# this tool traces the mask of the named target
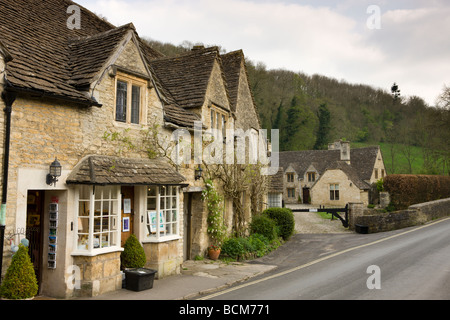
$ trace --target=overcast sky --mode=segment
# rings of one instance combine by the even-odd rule
[[[107,18],[109,22],[117,26],[132,22],[140,36],[178,45],[185,40],[212,45],[219,45],[227,51],[242,49],[247,57],[255,62],[262,62],[270,69],[282,68],[311,75],[320,74],[353,83],[361,83],[388,90],[393,82],[397,82],[403,96],[417,95],[433,106],[445,83],[450,86],[450,2],[446,0],[347,0],[341,1],[319,0],[223,0],[74,0],[79,4]]]

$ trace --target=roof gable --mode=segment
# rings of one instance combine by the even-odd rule
[[[152,60],[149,63],[164,87],[168,90],[179,106],[186,108],[193,108],[202,107],[204,103],[211,75],[213,71],[214,64],[219,57],[218,48],[213,46],[212,48],[198,49],[192,51],[175,57],[171,57]]]
[[[81,29],[68,29],[67,24],[68,15],[67,8],[74,3],[67,0],[34,1],[20,0],[1,0],[0,5],[0,11],[2,15],[0,22],[0,34],[1,40],[8,50],[13,58],[11,62],[7,64],[6,73],[7,84],[17,90],[24,90],[32,92],[36,92],[50,96],[69,99],[87,104],[96,104],[92,100],[76,89],[69,83],[71,75],[69,63],[70,51],[68,43],[69,38],[91,35],[109,30],[115,27],[99,18],[89,11],[80,6],[81,20]]]

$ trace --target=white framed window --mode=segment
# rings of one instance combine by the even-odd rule
[[[268,204],[269,208],[281,208],[282,206],[282,197],[281,193],[268,193]]]
[[[144,240],[155,241],[155,242],[176,239],[180,238],[179,221],[179,186],[147,186],[147,198],[145,223]]]
[[[115,121],[124,123],[137,124],[146,124],[145,99],[145,94],[146,82],[134,77],[123,75],[119,75],[116,80],[116,89],[115,112]]]
[[[78,187],[78,214],[74,224],[74,230],[76,235],[75,239],[77,251],[81,253],[88,253],[93,254],[106,252],[121,249],[120,242],[120,211],[121,201],[120,188],[116,186],[106,186],[104,187],[87,185],[83,185]]]

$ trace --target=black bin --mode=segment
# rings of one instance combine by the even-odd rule
[[[357,233],[364,234],[368,234],[369,228],[368,226],[363,225],[355,224],[355,230]]]
[[[132,269],[125,270],[125,289],[133,291],[141,291],[149,289],[153,287],[154,278],[157,271],[152,269],[142,268],[138,268]]]

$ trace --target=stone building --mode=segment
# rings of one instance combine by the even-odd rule
[[[369,201],[369,193],[370,185],[386,175],[386,171],[381,151],[379,146],[351,149],[349,142],[337,141],[329,145],[328,150],[315,150],[280,152],[280,166],[285,168],[283,180],[284,189],[283,198],[286,204],[302,203],[304,204],[334,206],[344,206],[350,202],[361,202],[367,205]]]
[[[207,246],[204,204],[201,200],[202,180],[195,180],[196,165],[174,166],[153,149],[151,132],[157,129],[159,138],[170,139],[174,130],[182,128],[193,134],[195,121],[202,122],[202,132],[214,125],[221,127],[234,125],[239,115],[227,89],[227,81],[220,54],[213,48],[195,50],[183,57],[167,58],[144,43],[131,23],[117,28],[69,0],[27,1],[4,0],[0,4],[2,15],[0,23],[0,108],[6,112],[1,115],[0,148],[3,157],[1,182],[5,189],[1,203],[5,210],[6,237],[2,272],[6,271],[11,256],[10,245],[25,237],[30,240],[29,252],[35,267],[41,294],[63,298],[79,295],[97,295],[121,288],[120,256],[125,240],[134,233],[143,245],[147,258],[146,266],[157,270],[159,278],[179,273],[181,263],[190,257],[193,245],[199,254]],[[61,164],[62,172],[56,180],[48,179],[50,164]],[[236,94],[249,95],[249,90],[240,94],[245,72],[240,69]],[[243,113],[255,107],[250,98],[244,98]],[[260,129],[255,111],[248,127]],[[79,17],[69,14],[68,8],[74,5],[79,9]],[[70,27],[71,18],[79,19],[80,27]],[[204,237],[196,242],[188,238],[193,236]],[[73,279],[81,281],[79,287],[73,285]],[[183,71],[186,60],[191,66]],[[188,230],[188,224],[197,228]]]

